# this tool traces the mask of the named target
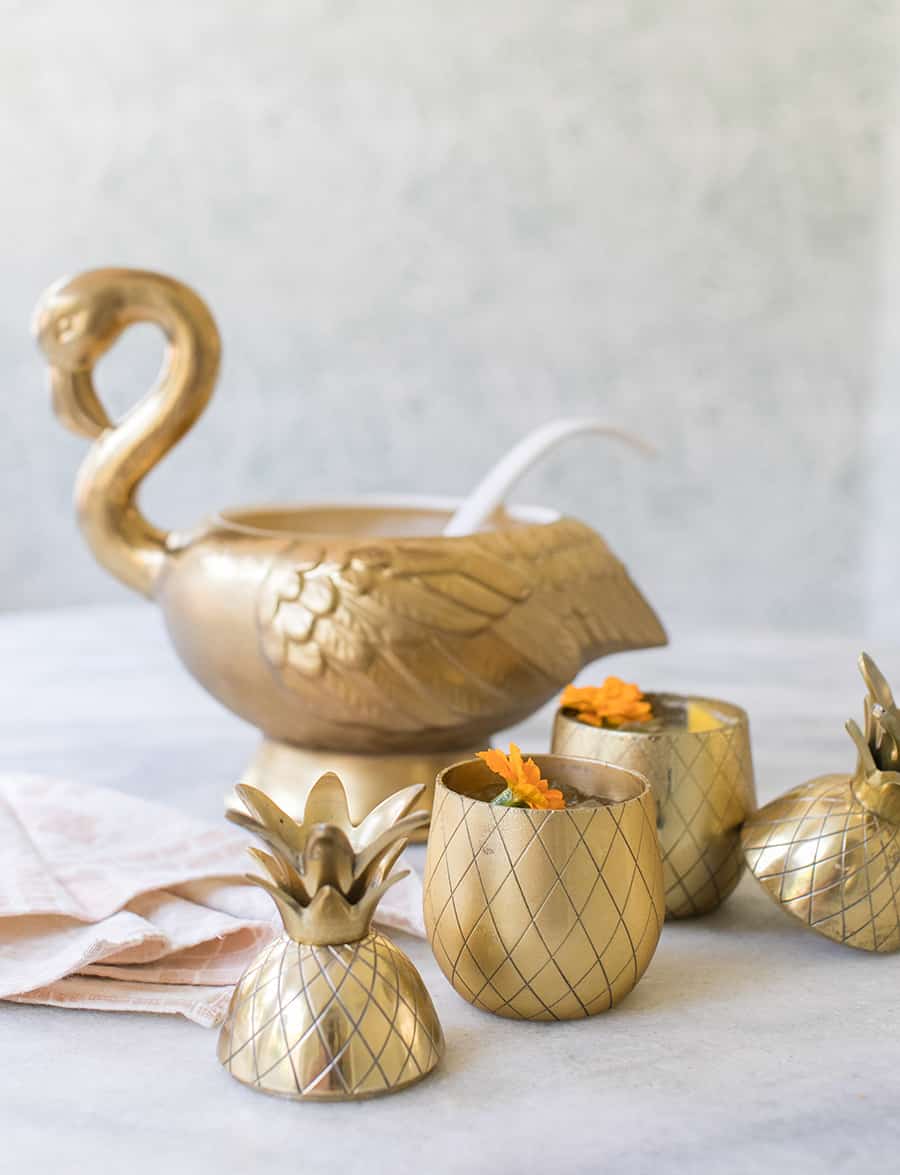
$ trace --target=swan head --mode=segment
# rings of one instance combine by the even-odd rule
[[[54,408],[61,421],[74,432],[94,439],[112,425],[95,393],[91,369],[105,351],[110,348],[128,323],[124,284],[110,281],[111,270],[97,270],[55,283],[41,297],[33,316],[32,329],[39,346],[49,362]]]
[[[124,308],[121,290],[109,282],[109,271],[94,271],[71,279],[64,279],[50,287],[41,298],[34,313],[32,328],[38,344],[52,366],[59,371],[72,374],[89,369],[112,344],[126,324],[122,312]]]

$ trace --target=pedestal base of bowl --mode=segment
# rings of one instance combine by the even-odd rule
[[[418,807],[431,811],[435,778],[445,767],[474,755],[474,749],[460,748],[429,753],[363,754],[311,748],[265,738],[242,776],[241,782],[250,784],[264,791],[286,812],[295,819],[302,819],[306,799],[311,787],[322,774],[332,770],[340,777],[346,789],[352,819],[357,823],[380,802],[394,792],[415,784],[425,784],[427,789]],[[226,797],[226,810],[240,809],[242,805],[236,794],[231,791]],[[427,839],[426,831],[412,838],[419,841]]]

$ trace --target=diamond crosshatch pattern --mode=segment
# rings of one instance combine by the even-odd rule
[[[549,812],[496,807],[438,786],[425,871],[425,922],[437,962],[455,989],[475,1006],[507,1017],[546,1020],[578,1018],[607,1010],[634,987],[655,952],[664,916],[662,875],[652,794],[602,807]]]
[[[554,729],[553,751],[584,756],[620,765],[647,777],[657,800],[659,837],[663,858],[667,914],[674,919],[711,912],[735,889],[744,867],[740,846],[740,826],[756,805],[748,722],[742,709],[714,701],[712,705],[728,720],[708,731],[668,730],[659,734],[593,728],[559,713]]]
[[[219,1038],[218,1059],[238,1081],[291,1098],[372,1096],[416,1081],[432,1069],[441,1055],[443,1043],[428,1026],[437,1023],[428,993],[410,961],[387,938],[373,932],[359,942],[337,946],[310,946],[281,936],[263,952],[237,985]]]
[[[778,903],[811,928],[833,940],[860,949],[887,953],[900,949],[900,827],[866,809],[855,796],[847,775],[825,775],[800,786],[762,808],[743,830],[742,841],[748,865],[767,893]]]

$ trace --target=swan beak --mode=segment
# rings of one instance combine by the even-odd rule
[[[51,367],[51,380],[54,412],[62,423],[72,432],[93,439],[106,430],[113,427],[113,423],[97,397],[89,369],[66,371],[56,367]]]

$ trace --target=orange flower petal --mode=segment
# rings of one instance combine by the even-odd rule
[[[501,776],[507,783],[512,784],[515,779],[515,773],[504,752],[493,748],[486,751],[478,752],[477,757],[483,760],[491,771]]]
[[[503,778],[514,795],[521,801],[533,808],[560,808],[565,806],[563,794],[555,789],[550,789],[548,781],[542,778],[540,769],[532,757],[523,762],[520,748],[511,742],[508,756],[501,751],[494,749],[478,752],[477,756],[487,765],[489,769]]]
[[[573,711],[578,720],[593,726],[607,726],[616,728],[627,722],[640,722],[648,720],[652,715],[652,705],[645,700],[640,688],[634,683],[628,683],[617,677],[609,676],[600,687],[577,687],[571,683],[562,693],[561,705]]]

